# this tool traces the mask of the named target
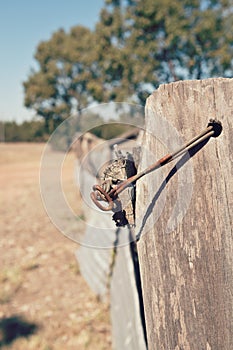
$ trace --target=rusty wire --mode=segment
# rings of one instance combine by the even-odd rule
[[[92,201],[96,204],[96,206],[103,211],[109,211],[113,210],[114,206],[114,201],[121,192],[132,184],[135,184],[136,181],[146,175],[161,167],[187,152],[194,147],[209,139],[211,137],[215,137],[219,136],[222,130],[222,126],[220,122],[210,119],[210,120],[207,126],[203,131],[181,147],[177,150],[172,153],[166,155],[148,167],[144,170],[129,178],[117,185],[107,193],[100,185],[93,185],[93,192],[90,193]],[[108,205],[103,205],[99,202],[102,201],[108,203]]]

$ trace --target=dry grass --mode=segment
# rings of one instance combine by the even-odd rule
[[[1,349],[25,350],[29,349],[48,350],[111,349],[109,315],[108,305],[100,303],[88,287],[80,274],[74,253],[79,246],[63,236],[52,224],[46,214],[41,201],[39,187],[39,173],[40,159],[44,146],[43,144],[4,144],[0,145],[0,200],[1,204],[0,259],[1,268],[0,277],[0,345]],[[73,176],[73,156],[68,154],[63,177],[63,186],[75,211],[81,216],[80,200],[71,180]],[[80,222],[80,232],[84,228]]]

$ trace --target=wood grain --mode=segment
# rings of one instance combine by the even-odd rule
[[[200,147],[192,150],[191,156],[176,160],[171,164],[141,179],[137,184],[136,214],[137,218],[137,233],[140,239],[138,244],[149,349],[158,350],[196,350],[205,349],[209,350],[232,349],[233,343],[233,239],[232,220],[233,198],[233,145],[233,79],[216,78],[199,81],[185,81],[162,85],[148,98],[146,108],[146,130],[143,141],[142,157],[140,166],[141,170],[166,153],[174,150],[178,145],[199,133],[207,125],[209,118],[216,118],[222,122],[223,130],[219,138],[212,138]]]

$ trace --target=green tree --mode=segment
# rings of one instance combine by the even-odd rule
[[[24,84],[25,92],[25,105],[36,110],[38,114],[46,120],[47,126],[51,131],[59,123],[73,112],[79,112],[94,101],[100,102],[117,101],[131,101],[144,104],[148,94],[160,84],[181,79],[198,79],[216,76],[232,77],[233,67],[233,9],[232,0],[106,0],[94,32],[82,26],[73,27],[68,34],[62,30],[57,31],[49,41],[40,43],[35,56],[38,66],[38,70],[32,71],[28,79]]]
[[[37,48],[35,56],[39,69],[31,72],[28,79],[24,84],[25,96],[25,106],[36,110],[37,114],[45,119],[47,128],[51,131],[63,120],[75,112],[80,111],[93,101],[95,95],[92,86],[92,82],[97,78],[95,52],[96,38],[95,34],[85,27],[79,26],[72,28],[68,34],[64,30],[60,30],[53,34],[49,41],[41,42]]]
[[[233,8],[231,0],[184,0],[180,1],[166,0],[132,0],[130,5],[127,9],[127,17],[130,24],[129,35],[127,45],[129,52],[134,52],[134,61],[135,73],[142,82],[151,83],[155,86],[162,82],[167,82],[182,79],[198,79],[220,75],[223,76],[231,76],[233,65],[232,59],[233,55],[233,37],[232,33],[233,21]]]
[[[25,122],[19,124],[14,121],[12,122],[6,122],[2,123],[2,127],[4,132],[3,139],[4,141],[9,142],[40,142],[47,141],[49,136],[46,132],[44,128],[44,125],[41,120],[34,120],[30,121],[23,121]]]
[[[161,83],[169,82],[182,79],[198,79],[216,76],[231,77],[233,72],[233,37],[231,28],[233,27],[233,8],[231,0],[182,0],[178,1],[168,0],[106,0],[104,9],[102,10],[100,20],[96,28],[97,36],[102,39],[99,42],[99,49],[102,54],[99,59],[102,70],[102,74],[111,91],[110,97],[117,101],[128,100],[144,104],[147,96]]]
[[[126,53],[126,41],[127,31],[125,19],[126,11],[126,6],[119,0],[106,0],[105,5],[100,14],[100,19],[96,26],[96,34],[98,38],[98,45],[96,49],[98,57],[99,67],[102,78],[102,101],[126,101],[131,98],[135,91],[135,87],[131,83],[132,79],[130,71],[131,71],[130,65],[128,65]]]

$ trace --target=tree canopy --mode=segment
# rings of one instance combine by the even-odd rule
[[[233,6],[231,0],[182,0],[178,1],[168,0],[106,0],[95,29],[91,30],[82,26],[77,26],[66,32],[61,29],[54,33],[50,40],[42,42],[37,47],[35,57],[38,64],[38,69],[32,71],[24,85],[26,106],[33,109],[47,121],[52,120],[55,126],[71,114],[80,111],[94,102],[127,101],[144,104],[149,93],[161,83],[169,82],[181,79],[198,79],[216,76],[231,77],[233,70]]]

